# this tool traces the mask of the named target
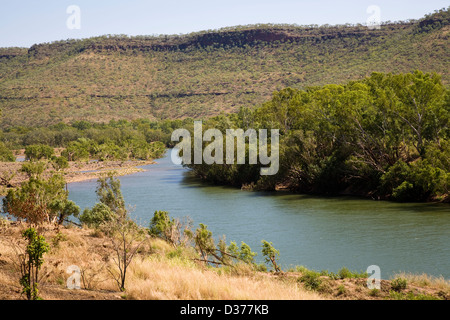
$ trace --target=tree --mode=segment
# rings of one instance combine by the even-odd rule
[[[435,73],[431,74],[426,74],[417,70],[412,74],[398,75],[392,77],[393,86],[399,101],[394,110],[394,112],[406,125],[412,132],[415,141],[414,146],[422,157],[425,151],[424,146],[426,137],[425,133],[427,128],[436,124],[434,117],[433,110],[435,110],[436,105],[440,103],[444,93],[444,89],[440,80],[440,76]]]
[[[58,157],[53,156],[55,157],[52,157],[52,164],[54,168],[58,171],[64,170],[65,169],[69,167],[68,159],[62,156]]]
[[[97,180],[97,187],[96,192],[99,202],[91,209],[86,209],[79,218],[81,222],[91,227],[99,227],[108,237],[112,245],[115,255],[112,260],[117,269],[109,268],[108,271],[116,282],[120,290],[124,292],[128,267],[143,243],[147,239],[145,233],[130,217],[126,208],[120,187],[120,181],[114,175],[112,171],[108,175],[101,177]]]
[[[102,229],[108,237],[112,245],[115,255],[113,258],[113,262],[118,269],[118,271],[111,268],[107,269],[118,285],[120,291],[125,291],[125,285],[128,268],[133,259],[142,245],[147,239],[145,233],[135,222],[131,220],[126,210],[122,210],[116,213],[111,220],[107,221],[102,224]]]
[[[109,222],[113,220],[118,213],[126,212],[124,199],[120,187],[120,180],[114,177],[114,172],[110,172],[98,178],[96,191],[98,202],[90,209],[86,208],[80,216],[78,216],[80,222],[90,227],[100,227],[105,222]]]
[[[38,161],[42,159],[51,159],[51,158],[54,154],[54,149],[51,147],[47,145],[41,144],[37,144],[39,145],[30,145],[25,147],[25,159],[28,160],[34,161]]]
[[[240,249],[233,240],[228,247],[224,238],[218,241],[217,248],[211,232],[204,224],[200,223],[193,236],[195,246],[201,256],[200,261],[217,266],[221,265],[234,266],[236,262],[241,262],[253,265],[256,253],[252,252],[250,247],[242,241]]]
[[[262,253],[265,258],[265,262],[267,263],[271,263],[275,271],[276,272],[280,272],[282,271],[277,262],[279,259],[279,251],[274,248],[272,242],[268,242],[264,240],[262,240]]]
[[[14,162],[16,159],[11,150],[2,142],[0,142],[0,161],[10,162]]]
[[[53,223],[62,224],[69,215],[78,215],[79,207],[73,202],[68,199],[68,192],[65,188],[65,181],[62,175],[58,174],[52,174],[48,179],[44,179],[41,175],[45,167],[42,163],[24,163],[22,169],[29,175],[29,179],[18,188],[9,190],[3,201],[3,211],[19,219],[23,219],[32,225],[38,225],[44,223]]]
[[[97,184],[96,193],[99,201],[109,207],[111,211],[115,213],[119,211],[125,210],[125,204],[123,196],[121,191],[120,180],[115,177],[114,172],[110,172],[106,175],[102,176],[97,180]]]

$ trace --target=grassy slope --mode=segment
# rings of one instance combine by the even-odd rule
[[[235,111],[241,106],[254,106],[267,100],[273,91],[288,86],[299,88],[330,83],[340,83],[366,76],[373,72],[408,72],[418,69],[442,74],[445,85],[449,83],[449,11],[447,10],[415,22],[382,25],[381,30],[370,30],[361,26],[340,26],[319,28],[269,25],[238,27],[181,36],[147,37],[101,37],[75,41],[62,41],[32,46],[29,50],[17,48],[0,49],[0,107],[3,111],[2,126],[17,125],[38,125],[84,119],[96,121],[124,118],[129,119],[148,117],[153,119],[166,118],[200,117]]]

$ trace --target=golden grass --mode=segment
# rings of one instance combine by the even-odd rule
[[[294,282],[285,283],[268,275],[260,276],[235,276],[223,273],[219,274],[213,270],[204,270],[176,259],[156,258],[151,257],[144,259],[137,259],[133,262],[128,279],[127,292],[127,298],[134,299],[163,299],[228,300],[240,299],[244,300],[251,299],[274,300],[299,300],[306,299],[310,300],[323,299],[319,294],[301,289]]]
[[[441,276],[442,277],[436,277],[425,274],[415,274],[402,272],[395,274],[394,278],[401,278],[406,279],[408,283],[416,285],[422,287],[426,287],[450,292],[450,281]]]

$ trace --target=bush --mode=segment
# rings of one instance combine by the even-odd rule
[[[41,175],[44,169],[43,163],[24,163],[21,170],[29,175],[29,180],[22,183],[20,187],[8,190],[7,194],[3,199],[3,211],[19,219],[23,219],[32,224],[40,224],[44,222],[62,224],[67,217],[71,215],[78,215],[79,211],[79,207],[72,201],[68,200],[68,193],[65,189],[65,181],[62,175],[56,174],[51,175],[48,179],[42,179]]]
[[[338,295],[342,295],[346,293],[347,291],[344,285],[340,285],[338,288],[337,296]]]
[[[433,166],[426,160],[419,160],[411,164],[407,164],[402,161],[399,161],[392,166],[381,178],[381,186],[385,189],[387,193],[390,193],[393,199],[401,201],[419,201],[426,200],[433,197],[448,193],[448,187],[450,180],[450,173],[438,167]]]
[[[113,219],[115,215],[108,206],[103,203],[96,203],[92,209],[86,208],[80,216],[78,217],[81,223],[89,227],[93,228],[97,228],[103,223],[109,221]]]
[[[39,300],[38,291],[39,271],[44,261],[43,259],[43,255],[50,250],[49,244],[45,242],[45,238],[37,233],[34,228],[28,228],[21,234],[27,241],[27,245],[25,250],[25,254],[19,256],[19,261],[21,276],[20,283],[23,288],[22,293],[25,294],[28,300]]]
[[[380,290],[375,288],[373,289],[371,289],[368,294],[370,295],[368,296],[374,297],[378,297],[380,294]]]
[[[265,258],[265,262],[267,263],[271,263],[273,267],[275,272],[281,272],[281,269],[277,262],[279,259],[279,251],[274,248],[272,242],[268,242],[264,240],[262,240],[262,254]]]
[[[59,157],[53,156],[52,159],[52,164],[55,169],[59,171],[65,169],[69,167],[69,164],[67,158],[63,157],[64,156]]]
[[[167,241],[170,237],[169,233],[171,228],[174,224],[174,219],[169,218],[169,213],[165,211],[155,211],[150,223],[149,230],[149,234],[152,235],[159,237]]]
[[[39,145],[30,145],[25,148],[25,159],[28,160],[33,161],[37,161],[43,159],[51,159],[51,158],[54,154],[54,149],[51,147],[47,145],[41,144],[37,144]]]
[[[304,273],[299,279],[299,281],[303,283],[305,287],[311,290],[318,290],[322,283],[322,279],[320,277],[320,273],[310,270],[308,270],[304,272]]]
[[[393,280],[392,280],[391,284],[391,288],[396,291],[400,291],[406,289],[407,287],[407,280],[402,278],[397,278]]]
[[[359,272],[350,271],[348,268],[344,267],[339,270],[337,275],[338,275],[340,279],[353,278],[367,278],[368,276],[369,275],[365,272]],[[333,275],[334,274],[331,274],[331,278]]]
[[[11,150],[7,148],[5,144],[2,142],[0,142],[0,161],[9,162],[14,162],[16,159]]]

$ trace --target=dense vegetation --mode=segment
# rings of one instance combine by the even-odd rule
[[[439,74],[416,71],[408,74],[392,74],[374,73],[369,77],[342,85],[333,84],[300,90],[289,88],[274,93],[272,99],[256,109],[242,108],[239,113],[214,117],[203,123],[203,130],[214,128],[221,130],[224,136],[226,128],[280,129],[280,169],[276,175],[260,176],[260,164],[248,164],[248,139],[247,144],[247,164],[190,164],[197,175],[213,182],[271,190],[281,187],[304,193],[329,194],[354,194],[369,195],[375,198],[387,198],[404,201],[449,200],[450,172],[450,142],[449,138],[450,100],[450,90],[444,87]]]
[[[380,30],[371,30],[361,25],[324,26],[260,25],[232,27],[179,36],[105,36],[81,40],[70,40],[34,45],[30,48],[0,48],[0,107],[3,111],[2,128],[20,125],[38,126],[83,120],[98,122],[110,120],[148,118],[153,120],[191,117],[196,118],[237,111],[242,106],[255,106],[269,99],[273,91],[288,87],[300,90],[312,85],[339,84],[363,78],[373,72],[411,72],[417,69],[441,74],[443,83],[448,84],[449,48],[448,44],[449,10],[445,9],[416,21],[385,23]]]
[[[171,145],[170,137],[173,130],[188,123],[192,123],[192,119],[179,120],[151,121],[147,119],[140,119],[131,122],[126,120],[115,121],[113,120],[108,123],[93,123],[85,121],[76,121],[71,124],[59,123],[55,125],[43,127],[31,127],[19,126],[9,127],[0,133],[0,156],[2,161],[14,161],[15,159],[10,150],[25,148],[26,160],[55,159],[53,148],[63,148],[61,155],[69,161],[95,159],[102,160],[124,160],[131,159],[146,160],[160,157],[165,151],[165,147]]]

